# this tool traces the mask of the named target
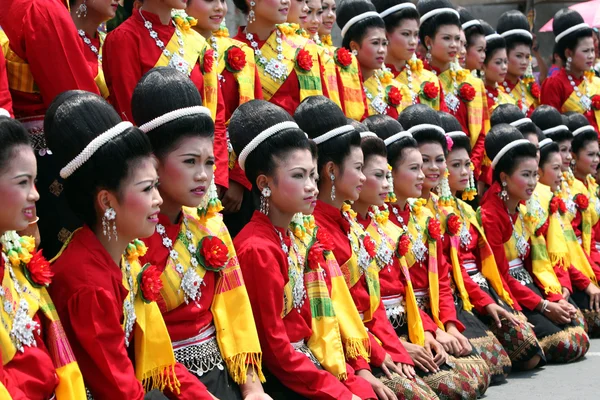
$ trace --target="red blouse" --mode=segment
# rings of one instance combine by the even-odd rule
[[[10,49],[29,65],[38,93],[28,93],[11,90],[14,112],[17,118],[45,115],[46,109],[57,95],[65,91],[79,89],[99,94],[92,74],[87,65],[83,51],[83,44],[65,4],[59,0],[0,0],[0,24],[10,41]]]
[[[440,91],[439,95],[440,107],[440,111],[449,112],[447,107],[446,105],[444,93],[441,82],[439,82]],[[402,71],[397,70],[395,66],[392,64],[386,64],[386,66],[390,71],[396,79],[399,76]],[[420,103],[420,96],[416,96],[416,99],[417,103]],[[413,89],[418,94],[420,90],[421,89],[417,90],[416,91],[414,87]]]
[[[294,310],[282,317],[283,307],[284,286],[289,282],[287,255],[283,252],[277,230],[281,233],[287,246],[291,244],[285,230],[274,227],[266,216],[256,211],[251,220],[233,240],[253,311],[262,351],[264,365],[281,383],[294,392],[304,397],[320,400],[349,399],[355,394],[362,398],[375,398],[375,394],[368,383],[356,375],[351,367],[347,365],[348,379],[342,382],[325,370],[320,370],[304,355],[293,348],[292,343],[310,339],[311,333],[311,314],[309,301],[305,301],[300,311]]]
[[[6,66],[6,61],[3,52],[0,52],[0,107],[6,110],[13,116],[12,100],[9,88]]]
[[[122,272],[89,228],[85,226],[74,234],[71,241],[60,257],[53,263],[54,278],[49,290],[81,370],[85,383],[95,398],[104,398],[130,400],[144,398],[144,389],[136,377],[132,362],[134,343],[127,349],[124,344],[123,317],[123,302],[129,293],[122,284]],[[171,399],[212,399],[203,384],[181,364],[176,364],[175,373],[181,385],[179,395],[165,391],[165,395]]]

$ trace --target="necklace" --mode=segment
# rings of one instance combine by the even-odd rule
[[[519,83],[518,83],[521,90],[521,111],[526,114],[528,110],[526,98],[526,90],[525,85],[522,80],[523,79],[519,79]],[[519,99],[515,96],[514,92],[514,88],[512,91],[510,88],[506,79],[503,83],[503,85],[507,94],[518,103]]]
[[[405,64],[404,68],[406,72],[407,76],[407,86],[411,94],[412,104],[416,104],[417,103],[418,95],[413,90],[414,87],[413,82],[413,77],[411,67],[409,63],[409,61],[408,60]]]
[[[591,110],[592,103],[591,99],[591,95],[587,81],[585,75],[582,80],[584,87],[585,93],[581,93],[573,78],[571,74],[567,74],[568,79],[570,84],[573,88],[574,91],[579,99],[579,101],[583,108],[587,111]]]
[[[384,89],[380,79],[376,71],[373,76],[377,84],[377,95],[374,97],[363,83],[363,90],[367,98],[370,102],[370,106],[379,114],[386,114],[388,109],[388,105],[384,100]]]
[[[289,247],[285,243],[283,236],[278,230],[274,228],[280,240],[280,244],[283,251],[287,257],[288,271],[288,276],[292,286],[293,306],[299,314],[307,296],[303,277],[303,273],[300,267],[301,263],[299,261],[299,250],[297,245],[293,238],[293,235],[289,229],[285,232],[291,242],[294,253],[296,257],[296,262],[291,256]]]
[[[102,56],[99,52],[98,48],[94,45],[92,44],[91,39],[87,37],[86,33],[81,29],[79,29],[78,32],[79,36],[81,37],[83,41],[97,57],[99,63],[103,62],[102,61]]]
[[[422,263],[425,261],[428,251],[427,247],[423,244],[423,234],[420,226],[412,214],[412,211],[409,215],[409,220],[413,223],[416,228],[417,232],[417,237],[416,239],[413,237],[399,212],[398,208],[394,205],[391,205],[394,214],[399,222],[402,226],[404,233],[408,235],[410,241],[413,254],[416,262]]]
[[[455,113],[458,109],[460,105],[460,101],[457,95],[459,87],[457,80],[457,72],[458,64],[455,62],[450,62],[450,73],[452,80],[452,88],[445,96],[445,101],[447,106],[449,110]],[[433,68],[432,71],[437,76],[437,71]]]
[[[512,235],[516,242],[516,248],[518,256],[521,260],[524,260],[530,246],[526,238],[526,230],[523,216],[522,216],[521,212],[517,212],[521,223],[521,231],[522,229],[521,235],[517,235],[516,230],[515,224],[513,223],[512,218],[507,208],[507,212],[513,229]]]
[[[184,46],[183,36],[177,25],[172,22],[175,28],[175,32],[179,48],[177,53],[171,53],[165,46],[164,42],[159,39],[158,34],[153,28],[153,24],[149,21],[148,22],[139,8],[139,14],[144,21],[144,25],[148,31],[150,36],[155,42],[156,46],[161,49],[164,56],[170,60],[168,65],[189,76],[191,71],[190,72],[189,64],[184,58],[185,51],[183,46]]]
[[[256,63],[264,69],[264,73],[269,76],[274,80],[284,82],[287,78],[287,69],[282,61],[284,60],[281,33],[279,29],[276,29],[276,44],[277,58],[271,58],[268,60],[263,56],[258,44],[254,39],[254,35],[252,33],[246,32],[246,38],[250,43],[254,51]]]
[[[462,246],[466,249],[471,244],[472,236],[467,225],[468,220],[465,217],[464,212],[459,203],[457,199],[455,199],[455,203],[459,212],[462,222],[461,226],[461,230],[459,234],[459,238]]]
[[[125,325],[124,329],[125,337],[125,343],[127,348],[130,343],[130,339],[133,328],[137,319],[136,312],[135,314],[134,304],[136,293],[134,289],[134,281],[133,276],[131,272],[131,264],[127,261],[127,257],[123,257],[124,268],[124,272],[129,286],[129,293],[124,302],[123,306],[123,310],[125,318]]]
[[[381,238],[377,252],[375,258],[377,264],[380,270],[387,266],[390,273],[393,262],[392,263],[394,251],[387,245],[392,241],[390,237],[384,232],[377,220],[377,216],[381,215],[381,211],[374,206],[369,209],[368,214],[371,220],[370,224],[373,224]]]
[[[358,263],[361,273],[365,273],[368,269],[373,259],[365,247],[365,241],[368,240],[373,241],[369,234],[362,229],[362,228],[349,213],[348,211],[342,211],[343,216],[349,224],[350,227],[347,236],[353,252],[357,255]]]
[[[494,104],[494,106],[497,106],[498,104],[498,99],[499,95],[497,87],[493,89],[497,90],[495,95],[492,91],[488,91],[487,85],[485,88],[486,93],[489,98],[493,100]]]
[[[211,46],[214,51],[214,58],[218,63],[219,57],[219,49],[217,39],[213,34],[210,38],[211,44]]]

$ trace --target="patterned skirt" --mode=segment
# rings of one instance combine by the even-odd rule
[[[590,310],[589,297],[585,292],[575,290],[571,297],[571,298],[583,314],[586,326],[586,330],[590,338],[600,338],[600,313],[596,311]]]

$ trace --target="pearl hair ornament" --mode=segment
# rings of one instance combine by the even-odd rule
[[[243,148],[238,157],[238,162],[242,170],[245,170],[245,162],[250,153],[256,149],[261,143],[270,137],[284,130],[289,129],[300,129],[296,123],[292,121],[285,121],[276,124],[264,130],[253,139]]]
[[[210,110],[208,108],[201,106],[192,106],[171,111],[156,118],[140,126],[139,129],[146,133],[147,133],[169,122],[173,121],[177,119],[185,116],[196,115],[205,115],[209,117],[212,117]]]
[[[532,144],[526,139],[519,139],[509,143],[502,148],[494,158],[491,165],[493,170],[499,162],[506,153],[512,149],[519,146],[527,144]]]

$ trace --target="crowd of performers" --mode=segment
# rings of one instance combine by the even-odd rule
[[[510,10],[499,17],[496,30],[445,0],[342,0],[233,0],[248,22],[231,36],[222,25],[227,6],[224,0],[142,0],[117,24],[114,17],[123,8],[114,0],[0,0],[0,57],[0,229],[2,250],[0,300],[0,399],[142,399],[381,399],[476,399],[515,371],[580,360],[589,349],[589,338],[600,337],[600,220],[598,120],[600,109],[600,81],[592,70],[595,59],[593,32],[577,12],[563,8],[554,16],[555,51],[565,67],[539,85],[530,70],[533,38],[526,16]],[[342,43],[331,43],[333,24],[341,27]],[[98,31],[107,21],[112,30],[106,36]]]

